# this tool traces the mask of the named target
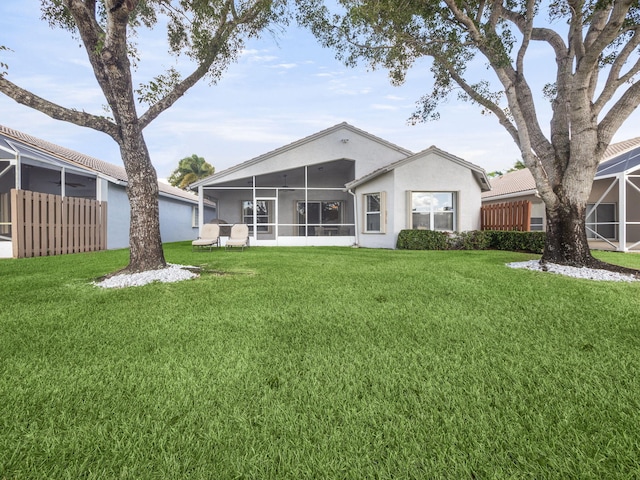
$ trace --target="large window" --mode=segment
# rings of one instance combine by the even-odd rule
[[[384,232],[384,220],[383,216],[385,199],[384,201],[384,192],[364,194],[364,231],[368,233],[380,233]]]
[[[587,212],[594,210],[586,217],[587,238],[592,239],[596,239],[602,237],[608,239],[616,239],[616,204],[612,203],[601,203],[595,209],[593,204],[587,204]]]
[[[453,231],[455,228],[456,216],[455,203],[455,192],[411,192],[411,228],[416,229],[423,229],[445,231]]]
[[[297,201],[297,207],[298,223],[301,225],[307,225],[307,227],[300,227],[299,235],[305,235],[306,228],[306,235],[333,235],[338,234],[339,226],[342,222],[343,214],[343,201]]]
[[[258,200],[255,202],[256,206],[255,210],[256,216],[256,222],[258,226],[258,232],[268,232],[270,229],[269,225],[270,221],[270,211],[269,206],[270,202],[267,200]],[[250,232],[253,232],[254,212],[254,202],[249,200],[242,202],[242,214],[243,222],[250,226],[249,227]]]

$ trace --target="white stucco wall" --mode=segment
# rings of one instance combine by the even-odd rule
[[[367,248],[395,248],[395,243],[397,236],[394,212],[397,206],[397,201],[394,194],[394,171],[391,171],[377,177],[356,189],[357,203],[357,212],[358,218],[356,222],[356,226],[359,232],[357,241],[359,246]],[[364,194],[384,192],[387,204],[381,207],[384,211],[382,220],[384,224],[383,233],[365,233],[365,220],[364,216],[365,206]]]
[[[466,167],[432,152],[428,152],[400,165],[393,170],[357,187],[358,201],[358,221],[362,232],[363,213],[362,194],[386,190],[387,225],[385,234],[372,234],[360,233],[358,241],[362,247],[376,248],[395,248],[398,234],[401,230],[409,228],[409,216],[411,207],[408,203],[407,191],[448,192],[456,192],[456,209],[455,230],[460,231],[480,229],[481,188],[471,170]]]
[[[271,157],[267,153],[264,158],[252,165],[247,165],[243,168],[224,176],[222,180],[226,182],[236,179],[244,178],[269,172],[281,171],[306,165],[312,165],[338,159],[356,159],[355,172],[355,179],[393,162],[407,157],[407,153],[354,131],[348,127],[344,127],[291,148],[284,147],[280,153]]]

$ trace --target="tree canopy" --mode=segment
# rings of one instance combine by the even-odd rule
[[[13,83],[6,72],[0,72],[0,91],[20,103],[43,112],[51,117],[105,133],[118,143],[128,178],[128,195],[131,208],[129,271],[141,271],[164,266],[159,224],[157,174],[152,164],[142,131],[159,115],[169,108],[202,78],[208,77],[214,84],[230,64],[237,59],[247,39],[258,35],[273,22],[286,20],[284,0],[41,0],[42,18],[53,27],[65,29],[84,47],[95,78],[104,95],[108,109],[107,115],[56,104]],[[157,72],[156,76],[138,85],[133,84],[132,72],[144,59],[137,54],[136,30],[166,28],[168,52],[175,57],[178,66]],[[0,64],[0,69],[6,69],[4,64]],[[14,47],[6,44],[3,49]]]
[[[506,170],[499,170],[493,171],[488,173],[487,176],[491,178],[504,175],[504,174],[525,169],[526,167],[522,161],[521,160],[517,160],[514,164],[513,166]]]
[[[177,168],[173,171],[168,180],[170,184],[179,188],[185,189],[192,183],[202,178],[204,178],[213,174],[215,170],[213,166],[206,162],[204,158],[194,154],[180,160]]]
[[[419,101],[419,107],[411,118],[414,122],[438,118],[438,105],[455,93],[496,117],[520,149],[524,163],[533,175],[547,211],[547,245],[542,260],[578,265],[593,264],[584,230],[586,204],[597,166],[616,131],[640,103],[640,83],[634,80],[640,69],[639,46],[640,8],[637,0],[554,0],[548,3],[537,0],[442,0],[434,2],[419,0],[341,0],[339,9],[332,11],[319,0],[301,0],[300,22],[310,27],[323,44],[335,49],[348,66],[364,60],[373,68],[387,68],[393,82],[399,84],[418,59],[428,57],[434,81],[432,90]],[[534,79],[548,71],[550,80],[536,93]],[[543,67],[538,63],[540,54],[548,54]]]

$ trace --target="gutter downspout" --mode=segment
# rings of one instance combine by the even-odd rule
[[[354,224],[355,242],[353,246],[353,247],[357,248],[359,247],[358,234],[358,222],[357,197],[355,193],[350,189],[347,189],[347,192],[353,196],[354,200]]]

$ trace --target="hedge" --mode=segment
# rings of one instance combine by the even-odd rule
[[[510,231],[487,231],[490,235],[489,248],[501,250],[516,251],[521,251],[533,253],[543,253],[546,236],[546,232],[542,232],[538,231],[534,232]]]
[[[492,249],[514,251],[521,251],[533,253],[542,253],[544,248],[546,232],[496,231],[479,231],[455,232],[451,233],[427,230],[403,230],[399,233],[396,246],[398,249],[419,250],[479,250]]]
[[[448,244],[448,234],[444,232],[429,230],[410,230],[403,230],[399,233],[397,241],[397,249],[420,250],[445,250],[449,249]]]

